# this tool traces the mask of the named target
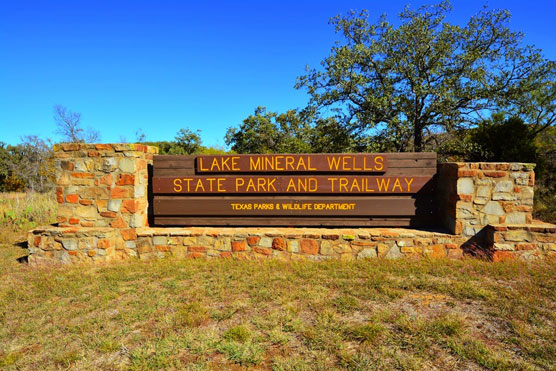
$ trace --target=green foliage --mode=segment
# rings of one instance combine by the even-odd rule
[[[175,138],[175,146],[172,147],[170,154],[192,154],[198,152],[201,147],[200,131],[198,130],[194,132],[189,129],[182,128],[178,132]]]
[[[200,136],[200,131],[198,130],[194,132],[187,128],[182,128],[177,133],[174,141],[169,141],[143,142],[144,144],[157,147],[159,150],[159,154],[164,155],[178,155],[201,154],[209,155],[234,153],[226,150],[224,148],[203,146]]]
[[[475,147],[466,154],[466,160],[471,161],[510,162],[529,162],[533,163],[537,161],[537,148],[534,140],[534,136],[529,126],[524,123],[522,119],[514,117],[504,120],[502,115],[493,115],[492,119],[481,122],[478,127],[469,131],[469,136],[468,141],[475,144]]]
[[[10,145],[0,142],[0,191],[4,192],[21,191],[28,189],[32,191],[45,192],[51,190],[54,185],[54,158],[50,143],[35,136],[28,136],[23,139],[22,143],[15,145]]]
[[[232,150],[238,153],[306,153],[333,152],[346,152],[351,151],[357,146],[357,138],[334,118],[321,119],[311,122],[312,115],[295,110],[291,110],[280,114],[275,112],[267,111],[265,107],[257,107],[252,115],[246,118],[238,128],[229,128],[225,138],[226,145],[231,145]]]
[[[294,109],[282,114],[267,111],[265,107],[257,107],[253,115],[248,116],[239,128],[229,128],[226,134],[225,141],[227,145],[231,145],[233,150],[238,153],[297,153],[308,152],[310,148],[304,135],[307,125],[299,116]]]
[[[308,110],[317,112],[332,109],[341,123],[347,127],[355,126],[363,132],[373,129],[377,138],[388,138],[382,145],[400,151],[412,149],[422,151],[434,134],[474,123],[480,115],[494,109],[519,110],[520,97],[532,96],[551,85],[555,64],[544,59],[539,49],[521,45],[522,34],[508,29],[510,14],[505,10],[483,10],[471,18],[464,27],[448,24],[444,17],[452,9],[448,0],[438,4],[413,10],[408,6],[400,15],[400,24],[396,28],[384,15],[374,24],[369,23],[367,11],[334,17],[331,22],[344,38],[344,43],[335,45],[330,54],[322,63],[322,70],[313,69],[297,80],[296,88],[306,88],[311,97]],[[555,94],[544,94],[543,108],[553,106]]]
[[[547,222],[556,223],[556,127],[549,127],[542,135],[538,135],[535,140],[537,147],[538,156],[537,161],[537,167],[535,168],[536,178],[535,201],[535,216],[540,219]]]

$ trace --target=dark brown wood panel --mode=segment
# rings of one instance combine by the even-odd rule
[[[196,157],[196,170],[200,173],[242,173],[259,172],[272,173],[295,172],[384,172],[388,166],[388,158],[381,154],[359,153],[357,154],[256,154],[234,155],[202,155]]]
[[[436,174],[436,168],[426,167],[422,167],[420,168],[389,168],[387,172],[382,175],[384,176],[432,176]],[[177,169],[159,168],[155,168],[153,174],[156,177],[177,177],[200,176],[211,176],[209,175],[203,175],[196,173],[195,169],[191,168],[187,169]],[[229,174],[218,174],[221,175],[231,175]],[[351,176],[356,173],[350,173]],[[297,173],[298,176],[302,173]],[[307,176],[307,173],[302,174]],[[249,174],[252,175],[253,173]]]
[[[430,167],[436,167],[436,162],[437,158],[435,153],[389,153],[385,154],[381,154],[389,162],[385,172],[393,168]],[[195,160],[196,156],[158,155],[154,157],[154,167],[160,169],[172,169],[195,168]],[[237,155],[241,157],[245,155]],[[365,172],[362,169],[361,172]]]
[[[427,215],[432,214],[433,203],[431,198],[416,199],[408,197],[353,197],[341,199],[337,197],[310,197],[306,196],[290,197],[221,197],[217,198],[211,197],[195,197],[159,196],[154,199],[155,215],[168,216],[224,216],[228,217],[251,216],[352,216],[402,216]]]
[[[214,166],[211,172],[199,171],[198,156],[155,156],[151,181],[151,199],[154,225],[191,226],[195,225],[228,226],[238,225],[267,226],[432,226],[435,209],[434,191],[437,157],[435,153],[396,153],[374,154],[310,154],[312,159],[321,159],[305,169],[303,165],[293,171],[291,166],[285,171],[284,163],[274,162],[269,172],[257,169],[245,169],[245,160],[242,165],[224,165],[222,156],[204,156],[205,160],[220,159],[220,163]],[[330,169],[330,163],[325,156],[346,156],[346,164]],[[375,166],[370,170],[369,161],[377,156],[384,156],[384,170],[379,172]],[[236,188],[238,177],[247,183],[251,180],[258,185],[256,189]],[[331,182],[321,182],[329,178],[341,178],[348,182],[340,190],[339,183],[333,188]],[[185,190],[185,182],[202,182],[201,188]],[[390,187],[382,188],[379,193],[376,186],[379,180],[383,183],[390,180]],[[286,189],[291,180],[302,183],[298,189]],[[310,179],[318,179],[318,191],[308,184],[303,186]],[[210,180],[219,178],[222,185],[232,192],[218,192],[218,180]],[[410,188],[402,187],[405,178],[412,179]],[[181,189],[175,188],[175,179],[181,179]],[[354,160],[367,158],[367,166]],[[363,188],[363,178],[369,191],[357,192]],[[249,159],[250,155],[236,155],[239,159]],[[274,179],[274,187],[267,187],[270,179]],[[393,187],[396,177],[400,183],[397,187]],[[374,183],[375,187],[369,187],[369,181]],[[308,155],[293,155],[297,158]],[[203,171],[208,168],[203,164]],[[281,154],[272,156],[287,156]]]
[[[155,216],[154,221],[155,225],[160,226],[253,226],[251,227],[266,226],[303,227],[336,227],[340,226],[345,227],[421,227],[434,225],[434,217],[390,218],[299,218],[284,217],[286,218],[268,217],[262,218],[246,217],[230,219],[226,219],[219,217],[175,217]]]
[[[323,176],[293,176],[289,175],[259,176],[217,176],[165,177],[155,176],[152,181],[154,194],[178,194],[189,195],[210,193],[223,195],[231,193],[244,194],[263,194],[306,193],[310,194],[329,193],[335,193],[340,195],[353,194],[411,194],[419,192],[431,180],[433,176],[403,176],[397,177],[375,176],[346,176],[338,174]]]

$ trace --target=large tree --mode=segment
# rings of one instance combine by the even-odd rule
[[[419,7],[416,11],[408,7],[399,15],[400,22],[397,27],[390,23],[384,14],[375,24],[369,23],[367,11],[334,17],[331,22],[346,41],[333,47],[329,56],[323,60],[321,69],[314,69],[298,79],[296,88],[306,88],[311,97],[308,109],[317,111],[332,110],[343,125],[369,133],[383,130],[388,135],[396,136],[396,149],[400,151],[410,150],[421,151],[432,134],[475,123],[489,115],[489,111],[503,109],[527,116],[534,116],[536,106],[529,100],[524,102],[525,96],[548,100],[543,107],[553,107],[554,96],[550,82],[555,67],[553,62],[547,61],[539,50],[531,46],[522,46],[522,33],[510,31],[508,26],[510,15],[508,11],[484,9],[470,19],[464,27],[445,22],[445,16],[451,9],[450,3],[445,1],[436,5]],[[538,129],[552,125],[551,116],[543,110],[541,114],[545,120],[538,125]]]
[[[312,116],[294,109],[281,113],[267,111],[265,107],[257,107],[253,115],[248,116],[238,128],[233,127],[228,129],[225,139],[226,145],[231,145],[231,149],[238,153],[307,153],[330,152],[344,152],[354,150],[357,144],[355,138],[333,118],[319,119],[312,121]]]

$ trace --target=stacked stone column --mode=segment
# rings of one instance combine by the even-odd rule
[[[48,257],[60,261],[84,260],[88,258],[99,259],[109,259],[125,253],[133,255],[137,237],[136,228],[148,226],[148,167],[152,162],[153,154],[157,152],[157,148],[138,144],[72,144],[55,145],[56,197],[58,204],[58,230],[37,230],[29,239],[29,245],[35,258]]]
[[[438,174],[440,215],[444,224],[452,233],[469,237],[475,236],[490,224],[528,224],[532,222],[534,187],[534,164],[520,163],[439,163]]]

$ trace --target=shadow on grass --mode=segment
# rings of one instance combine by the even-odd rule
[[[23,264],[28,264],[28,255],[26,255],[16,258],[17,262]],[[28,242],[26,241],[22,241],[14,244],[14,245],[26,250],[28,249]]]

